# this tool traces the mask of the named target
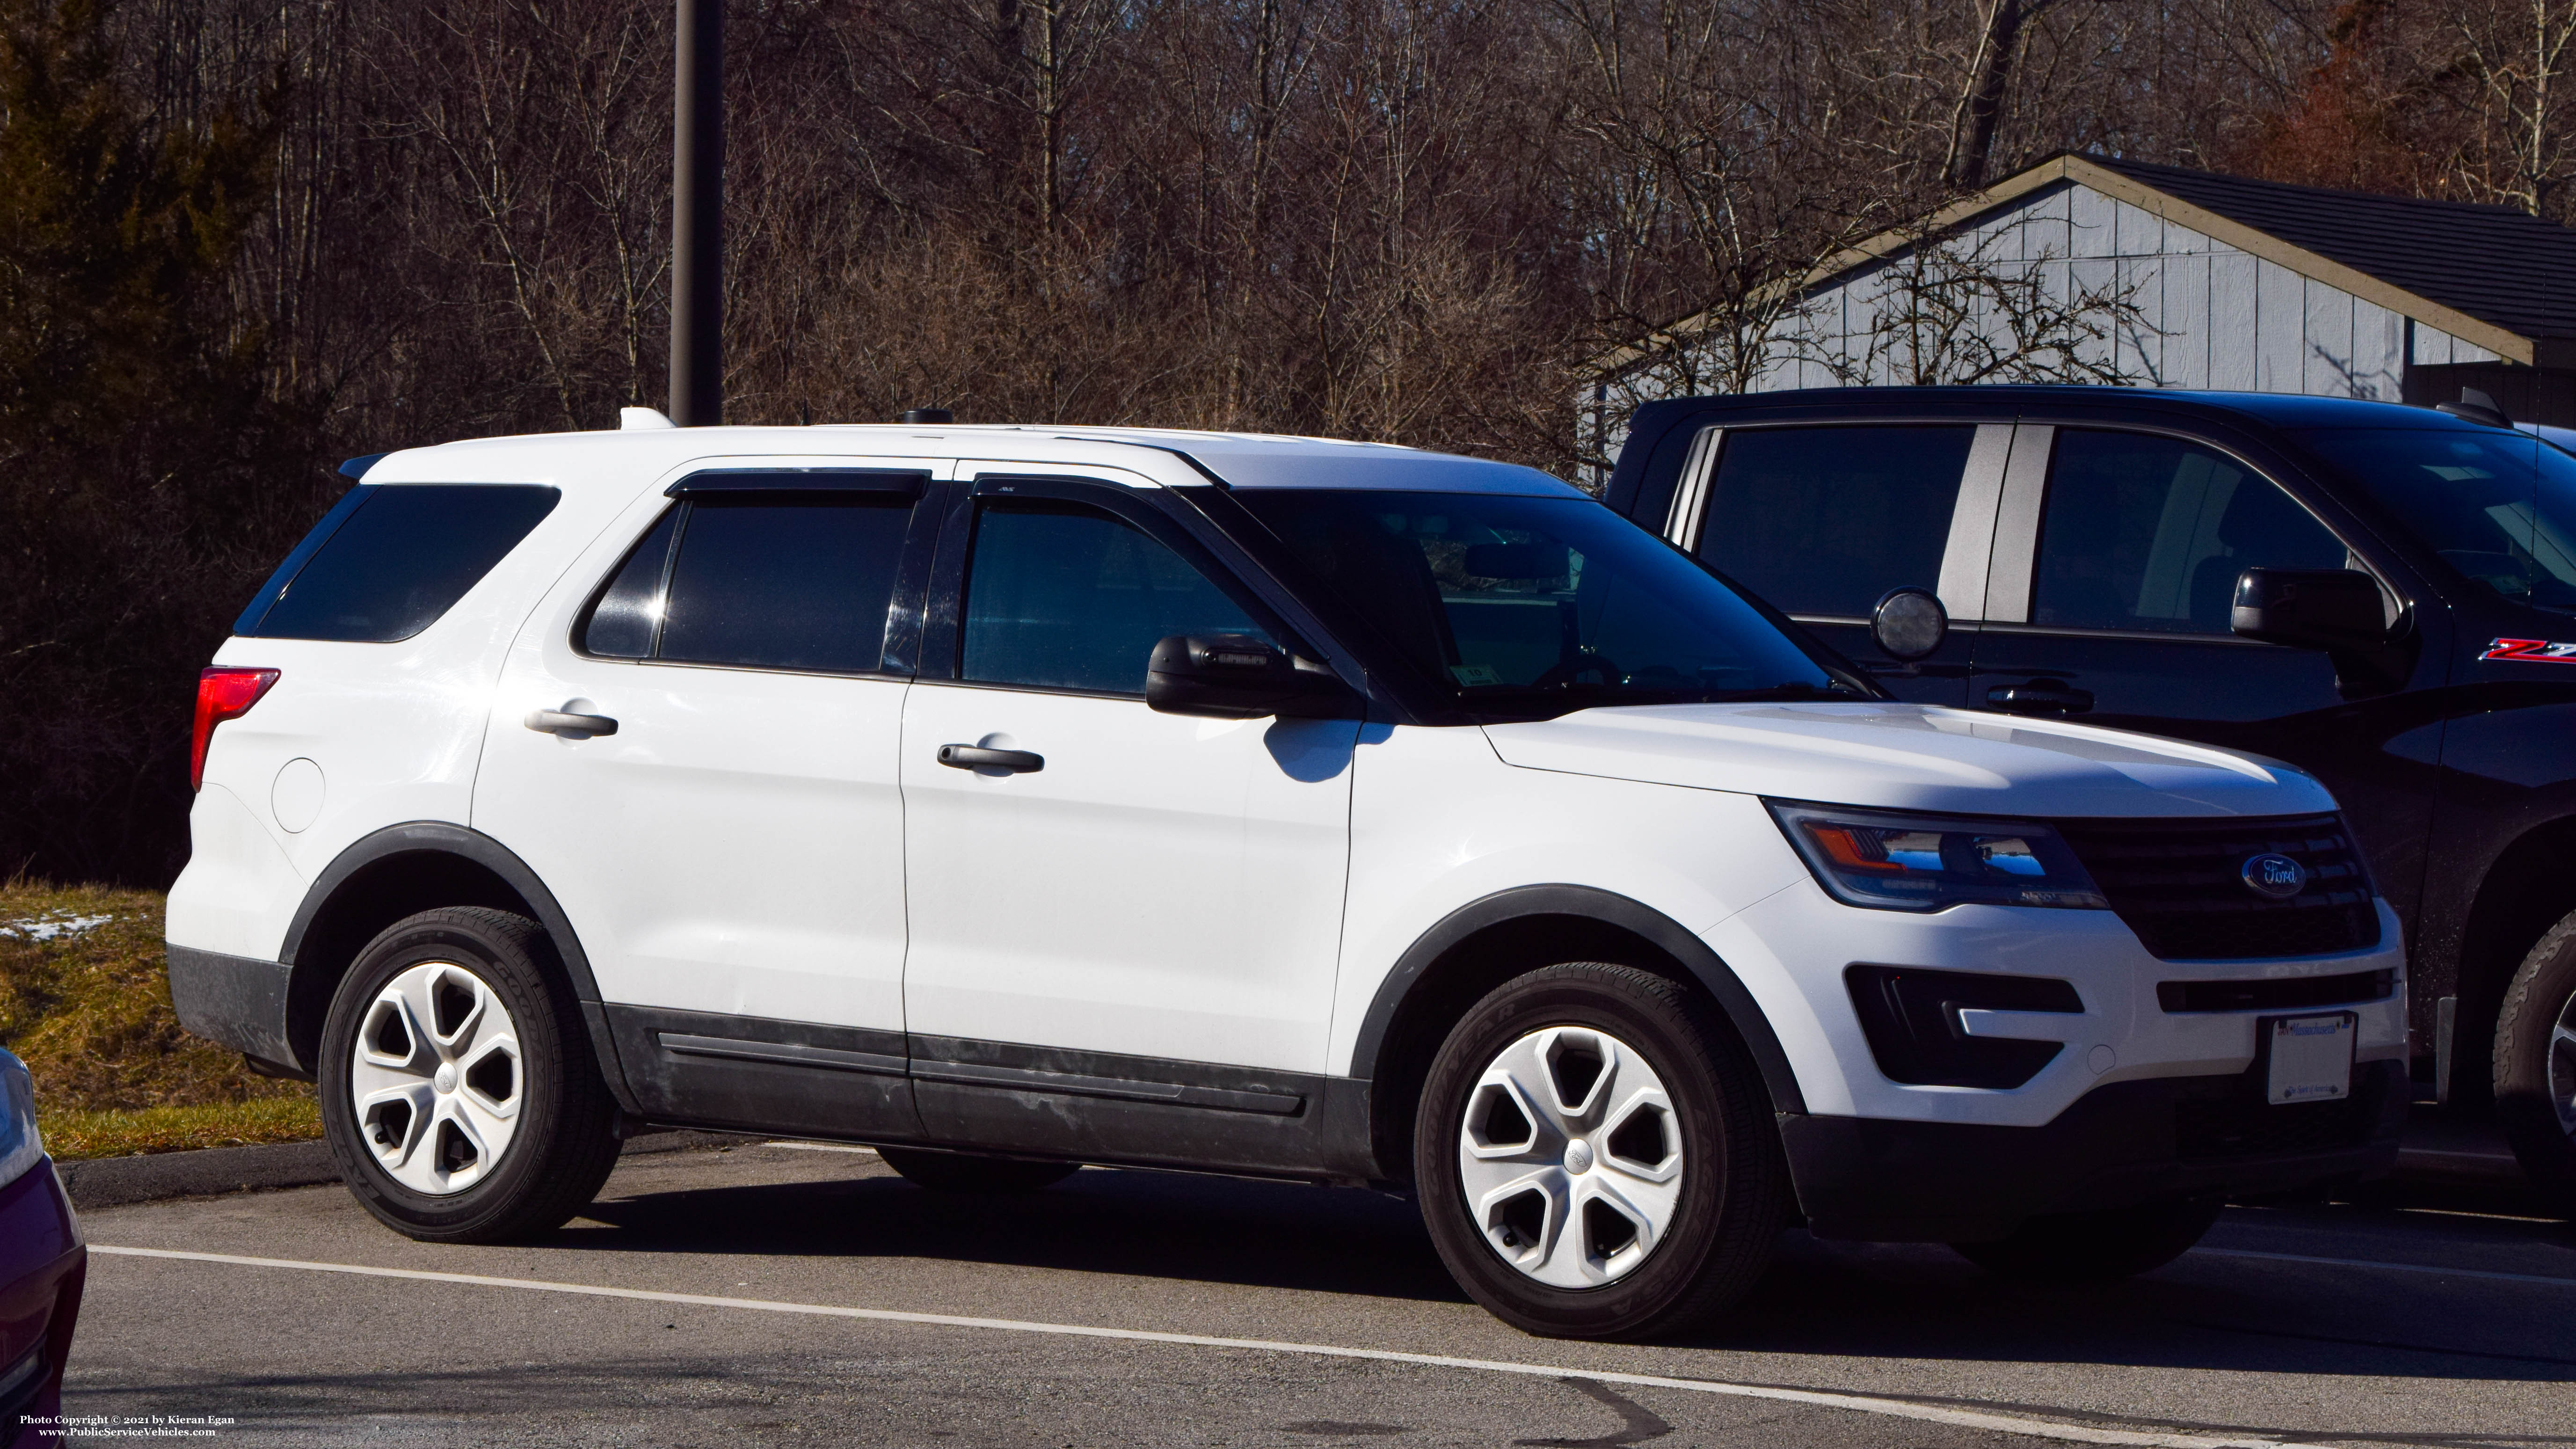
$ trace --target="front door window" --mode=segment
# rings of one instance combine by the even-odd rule
[[[2033,624],[2075,628],[2228,635],[2235,580],[2245,568],[2340,569],[2348,565],[2344,545],[2293,499],[2244,464],[2202,444],[2159,435],[2061,428],[2057,433],[2041,527],[2030,620]]]
[[[1265,634],[1232,600],[1171,549],[1106,512],[1072,502],[999,500],[982,505],[968,575],[960,675],[972,681],[1141,696],[1148,657],[1158,640],[1171,635]]]

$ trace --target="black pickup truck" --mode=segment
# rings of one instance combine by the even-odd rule
[[[1895,696],[1980,710],[2067,717],[2247,750],[2309,769],[2337,795],[2407,933],[2417,1096],[2498,1112],[2524,1168],[2558,1209],[2576,1217],[2576,460],[2475,401],[2445,410],[2288,395],[2187,393],[2099,386],[1818,390],[1661,401],[1638,408],[1606,495],[1612,507],[1695,554],[1870,669]],[[1952,621],[1936,649],[1903,664],[1873,645],[1873,614],[1893,590],[1934,593]]]

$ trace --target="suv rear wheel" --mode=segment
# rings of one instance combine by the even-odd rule
[[[1749,1288],[1771,1256],[1782,1223],[1785,1177],[1767,1095],[1746,1050],[1711,1006],[1681,983],[1634,967],[1570,962],[1517,978],[1488,995],[1454,1028],[1432,1065],[1416,1117],[1416,1180],[1426,1224],[1446,1266],[1475,1299],[1504,1320],[1533,1333],[1580,1338],[1635,1338],[1678,1330],[1731,1304]]]
[[[2576,913],[2556,923],[2531,949],[2505,992],[2492,1057],[2496,1109],[2522,1168],[2556,1214],[2576,1219]]]
[[[327,1016],[317,1079],[327,1139],[345,1182],[375,1217],[408,1236],[427,1241],[497,1242],[548,1231],[564,1223],[591,1200],[617,1160],[616,1108],[594,1066],[575,1003],[559,983],[552,943],[534,921],[487,908],[442,908],[407,917],[375,937],[344,976]]]

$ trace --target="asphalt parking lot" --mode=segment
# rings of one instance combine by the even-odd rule
[[[2368,1202],[2232,1209],[2199,1251],[2147,1278],[2103,1290],[2039,1290],[1998,1283],[1938,1248],[1838,1246],[1789,1235],[1779,1264],[1729,1325],[1690,1342],[1620,1347],[1530,1339],[1492,1320],[1450,1285],[1408,1204],[1366,1192],[1091,1169],[1040,1195],[998,1200],[943,1198],[910,1186],[865,1152],[750,1143],[626,1159],[589,1215],[534,1247],[458,1248],[417,1245],[380,1228],[337,1186],[144,1204],[86,1214],[94,1255],[65,1409],[83,1416],[223,1416],[212,1443],[250,1444],[1499,1445],[1937,1446],[2078,1444],[2576,1445],[2576,1229],[2519,1214],[2512,1199],[2394,1188]]]

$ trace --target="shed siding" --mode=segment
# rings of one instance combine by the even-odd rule
[[[2086,351],[2088,358],[2114,361],[2123,374],[2146,386],[2311,393],[2398,401],[2406,366],[2495,361],[2496,355],[2331,285],[2319,282],[2078,183],[2050,188],[1978,220],[1966,235],[1999,270],[2034,268],[2049,296],[2061,300],[2086,287],[2125,292],[2140,312],[2139,324]],[[1873,321],[1898,270],[1872,263],[1816,290],[1806,311],[1784,327],[1755,387],[1757,391],[1836,385],[1833,357],[1848,371],[1867,360]],[[1881,384],[1905,381],[1906,360],[1889,347],[1866,380]],[[1631,402],[1658,395],[1641,376],[1623,390]],[[1988,316],[1983,324],[1998,333],[2002,324]]]
[[[2210,346],[2210,387],[2227,390],[2258,390],[2256,362],[2257,316],[2256,259],[2232,251],[2213,255],[2209,259],[2211,300],[2208,327]]]
[[[2164,364],[2156,379],[2162,386],[2198,389],[2211,387],[2211,258],[2201,251],[2152,259],[2141,265],[2153,265],[2163,278],[2165,309],[2162,324],[2167,335],[2162,339]],[[2197,235],[2174,228],[2185,237]]]

